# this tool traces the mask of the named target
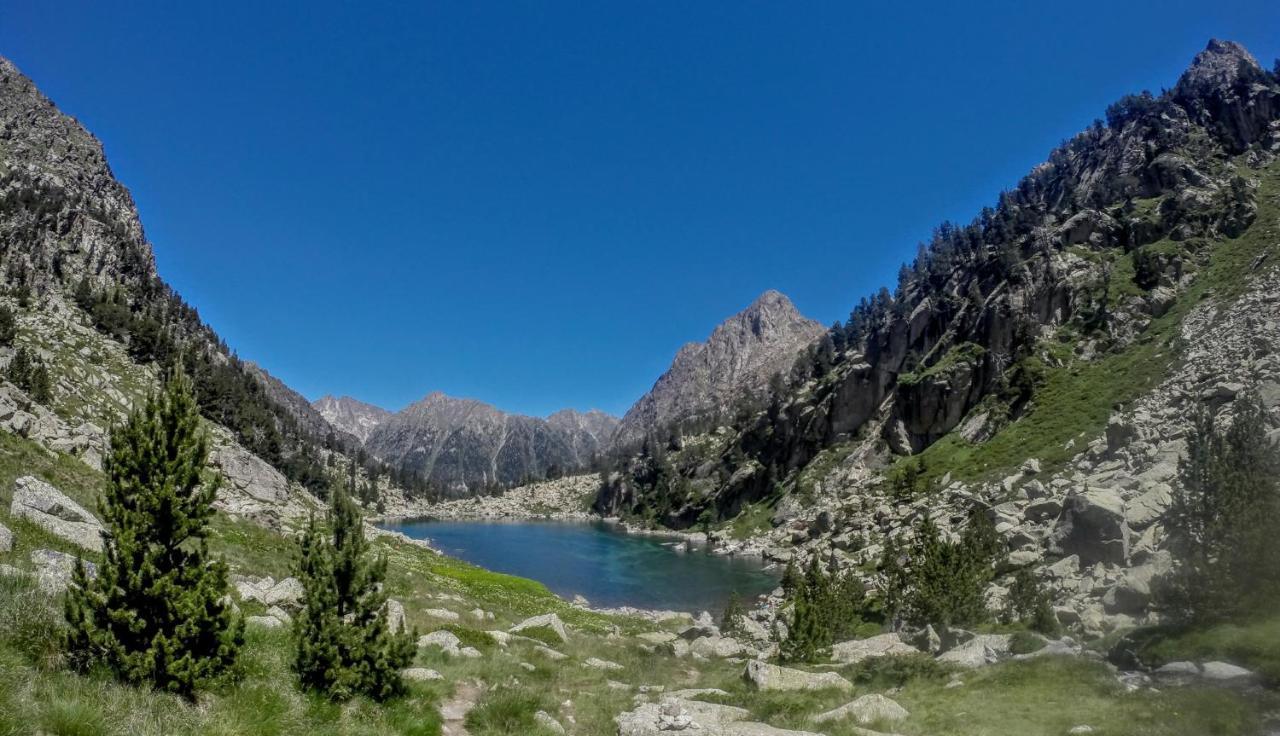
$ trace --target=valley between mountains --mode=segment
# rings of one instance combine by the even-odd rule
[[[676,354],[669,368],[623,417],[566,409],[544,418],[515,415],[480,401],[433,393],[395,413],[346,396],[308,399],[234,352],[162,278],[129,191],[113,176],[100,142],[4,58],[0,66],[0,502],[0,734],[557,734],[645,736],[677,732],[732,735],[1259,734],[1280,732],[1280,402],[1280,69],[1266,70],[1239,44],[1212,40],[1167,92],[1127,95],[966,224],[943,223],[894,285],[851,305],[850,319],[826,327],[803,316],[785,295],[771,289]],[[189,380],[209,451],[204,483],[219,477],[205,543],[227,566],[232,588],[224,603],[245,626],[236,672],[192,698],[129,684],[67,659],[63,609],[111,559],[112,430],[145,405],[176,365]],[[541,583],[478,568],[382,525],[416,518],[608,521],[634,533],[671,535],[687,553],[759,559],[782,578],[776,592],[726,604],[723,615],[599,607],[554,595]],[[349,493],[362,540],[387,560],[377,626],[412,633],[412,649],[388,696],[338,699],[299,687],[294,653],[313,608],[301,571],[310,525]]]

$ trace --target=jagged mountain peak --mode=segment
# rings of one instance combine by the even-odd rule
[[[363,444],[375,427],[391,414],[388,410],[348,396],[338,396],[326,395],[311,403],[312,407],[336,430],[352,435]]]
[[[691,342],[682,346],[668,369],[649,392],[635,403],[623,418],[614,442],[622,446],[634,444],[647,434],[673,424],[722,414],[743,394],[762,391],[771,376],[790,367],[797,354],[825,331],[820,324],[803,316],[787,296],[772,288],[762,293],[745,308],[718,325],[705,342]]]
[[[1253,56],[1241,45],[1235,42],[1211,39],[1205,49],[1198,54],[1180,78],[1175,89],[1178,96],[1186,98],[1206,96],[1231,87],[1239,81],[1242,75],[1262,74],[1262,68]]]

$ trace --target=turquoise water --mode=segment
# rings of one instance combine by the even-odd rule
[[[628,535],[604,523],[537,521],[502,522],[418,520],[383,524],[384,528],[401,532],[411,537],[431,541],[434,546],[451,555],[491,570],[538,580],[562,597],[584,596],[596,607],[634,606],[639,608],[680,610],[696,613],[705,609],[717,614],[735,589],[746,602],[777,587],[777,572],[766,570],[758,560],[712,556],[698,549],[688,552],[675,552],[671,538]]]

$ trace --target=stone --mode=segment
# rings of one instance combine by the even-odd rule
[[[1167,663],[1156,669],[1153,673],[1159,677],[1171,678],[1178,679],[1195,677],[1200,675],[1200,667],[1193,662],[1187,661],[1176,661]]]
[[[937,661],[953,664],[962,667],[972,669],[992,664],[1010,655],[1010,636],[999,634],[980,634],[937,657]]]
[[[836,643],[832,648],[832,660],[842,664],[856,664],[868,658],[890,655],[917,654],[920,650],[903,641],[897,633],[889,633],[864,639]]]
[[[1207,680],[1226,683],[1235,683],[1253,680],[1257,676],[1251,671],[1233,664],[1217,661],[1205,662],[1201,669],[1201,676]]]
[[[1073,736],[1084,734],[1089,734],[1094,733],[1093,727],[1085,724],[1077,725],[1069,729],[1067,733]]]
[[[283,621],[273,616],[248,616],[245,620],[247,626],[254,626],[271,629],[281,628],[286,625]]]
[[[1103,597],[1104,608],[1109,613],[1135,615],[1143,613],[1151,602],[1153,582],[1173,568],[1169,552],[1158,552],[1149,563],[1130,568]]]
[[[567,659],[569,656],[543,645],[538,645],[533,649],[538,653],[554,661],[561,661]]]
[[[69,554],[47,549],[38,549],[31,552],[30,557],[39,586],[43,590],[51,594],[61,593],[71,586],[77,558]],[[91,562],[80,560],[84,566],[88,578],[96,577],[96,566]]]
[[[6,553],[12,551],[14,542],[13,534],[7,527],[0,523],[0,553]]]
[[[544,710],[539,710],[534,715],[534,720],[538,725],[554,734],[561,736],[565,735],[566,731],[562,725],[553,717]]]
[[[1063,509],[1049,538],[1049,548],[1056,555],[1078,555],[1082,564],[1091,565],[1100,562],[1115,564],[1126,564],[1129,556],[1130,531],[1125,517],[1124,502],[1113,489],[1088,489],[1069,494],[1065,500]]]
[[[458,654],[461,645],[461,641],[453,632],[446,630],[438,630],[419,637],[417,644],[418,648],[422,648],[430,646],[438,647],[446,653],[454,655]]]
[[[410,681],[431,681],[442,680],[445,678],[438,671],[431,669],[419,667],[413,667],[401,671],[401,674],[404,679]]]
[[[447,621],[456,622],[460,620],[460,615],[452,610],[434,608],[432,609],[424,609],[421,613],[429,617]]]
[[[290,614],[279,606],[272,606],[267,610],[266,615],[276,618],[284,624],[288,624],[292,622],[292,618]]]
[[[704,736],[819,736],[810,732],[787,730],[749,721],[749,711],[739,707],[703,702],[692,698],[697,696],[678,697],[682,693],[673,693],[658,703],[644,703],[615,717],[618,736],[668,736],[672,733],[687,732]]]
[[[661,645],[672,641],[677,638],[675,634],[670,632],[643,632],[634,637],[638,639],[654,645]]]
[[[803,690],[816,690],[832,688],[842,690],[850,690],[854,687],[849,681],[834,672],[812,673],[801,670],[768,664],[759,660],[750,660],[743,675],[747,681],[759,690],[780,690],[784,691]]]
[[[54,535],[90,551],[101,552],[103,548],[102,534],[103,526],[93,515],[53,486],[33,476],[22,476],[15,481],[10,513],[13,517],[27,519]]]
[[[1142,530],[1161,518],[1167,510],[1172,502],[1172,488],[1166,483],[1153,483],[1148,485],[1143,493],[1129,501],[1126,505],[1125,513],[1126,521],[1132,529]]]
[[[896,702],[889,698],[878,694],[871,694],[862,696],[847,704],[815,716],[813,720],[817,723],[823,723],[851,718],[858,723],[864,725],[888,721],[901,721],[909,716],[909,712]]]
[[[692,642],[689,647],[690,653],[706,657],[713,657],[724,658],[742,656],[746,651],[746,647],[734,638],[717,636],[698,638]]]
[[[584,666],[594,669],[609,671],[616,671],[624,669],[620,664],[594,657],[587,659],[583,662]]]
[[[553,632],[563,642],[567,642],[569,637],[565,626],[556,613],[550,613],[529,618],[511,627],[508,631],[514,634],[531,629],[546,628]]]
[[[398,633],[406,630],[406,616],[404,607],[402,603],[394,599],[388,599],[385,604],[385,608],[388,630],[393,633]]]

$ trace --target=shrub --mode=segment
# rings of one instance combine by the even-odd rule
[[[741,620],[745,616],[746,612],[739,595],[736,590],[732,592],[721,619],[720,630],[725,636],[733,636],[741,632],[742,626]]]
[[[6,306],[0,306],[0,345],[5,346],[12,346],[17,336],[17,324],[15,316],[12,310]]]
[[[905,549],[892,539],[886,545],[880,566],[885,580],[884,607],[890,618],[901,617],[913,625],[969,626],[988,618],[984,595],[986,586],[993,577],[993,564],[1001,550],[1001,544],[990,521],[983,512],[979,511],[972,514],[960,539],[954,542],[944,541],[936,524],[926,518],[917,523],[912,540]]]
[[[950,675],[954,670],[952,666],[939,662],[924,652],[911,654],[891,655],[867,658],[855,665],[847,672],[849,679],[856,684],[876,689],[884,689],[901,686],[913,680],[926,679],[941,679]]]
[[[1052,608],[1050,597],[1041,585],[1039,580],[1031,570],[1024,568],[1017,573],[1009,591],[1005,615],[1008,621],[1022,621],[1031,629],[1045,635],[1052,636],[1057,634],[1060,627]]]

